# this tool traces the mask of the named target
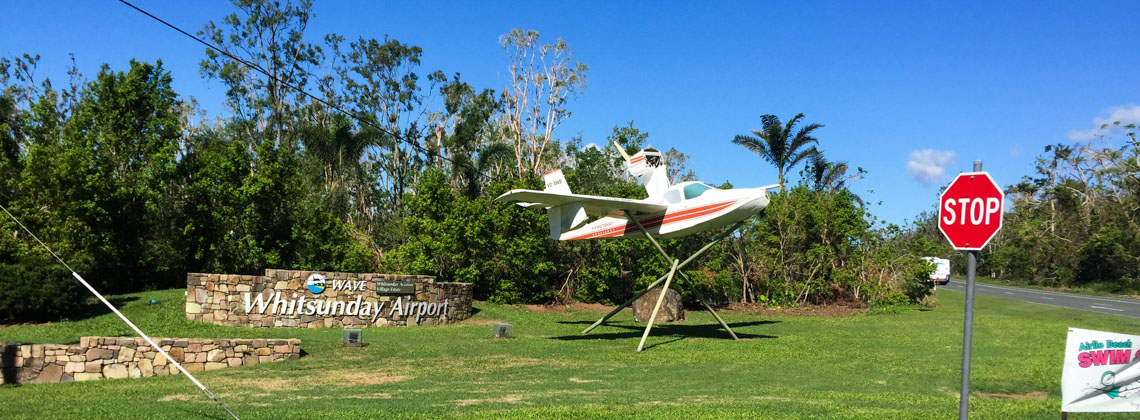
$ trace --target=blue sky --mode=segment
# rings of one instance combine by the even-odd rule
[[[589,68],[587,88],[567,105],[573,114],[555,133],[564,140],[579,134],[588,142],[602,143],[614,126],[633,120],[656,148],[676,148],[690,156],[689,165],[703,181],[747,187],[775,183],[775,169],[729,140],[759,126],[760,114],[774,114],[785,120],[802,111],[807,121],[826,125],[815,132],[827,157],[865,168],[869,174],[852,188],[869,200],[877,217],[896,224],[934,206],[939,189],[954,173],[971,170],[971,162],[979,158],[1002,186],[1033,172],[1033,160],[1046,144],[1092,139],[1099,123],[1116,119],[1140,123],[1140,27],[1136,20],[1140,7],[1136,1],[1068,2],[633,2],[324,2],[319,2],[307,33],[313,42],[332,31],[349,37],[392,38],[423,47],[423,71],[457,72],[476,88],[503,89],[508,59],[496,40],[513,28],[535,29],[550,43],[561,36]],[[130,58],[152,61],[161,58],[174,77],[177,92],[196,97],[211,115],[224,114],[222,85],[201,78],[197,69],[205,48],[117,2],[42,1],[14,0],[0,5],[7,18],[0,51],[5,57],[30,52],[43,56],[37,74],[63,84],[68,52],[74,53],[84,75],[92,78],[102,63],[124,70]],[[228,1],[173,2],[138,0],[133,3],[191,32],[233,11]],[[1120,144],[1120,136],[1108,132],[1107,140]]]

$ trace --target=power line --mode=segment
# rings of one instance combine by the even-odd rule
[[[190,38],[212,50],[217,52],[245,66],[286,87],[296,91],[311,99],[352,118],[391,137],[399,142],[404,142],[426,156],[431,157],[430,151],[417,143],[409,140],[354,113],[328,101],[312,94],[299,87],[289,83],[274,76],[258,65],[250,62],[234,55],[228,51],[212,44],[136,6],[125,0],[118,0],[122,3],[160,23]],[[438,157],[451,163],[457,165],[453,159],[443,156],[441,147]],[[490,179],[485,173],[479,173],[484,179]]]

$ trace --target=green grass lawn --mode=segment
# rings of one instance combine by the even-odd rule
[[[472,320],[452,326],[366,329],[364,348],[341,348],[339,329],[254,329],[216,326],[184,320],[181,289],[119,296],[123,312],[154,337],[300,337],[305,356],[298,360],[197,373],[199,379],[244,419],[317,418],[760,418],[954,418],[958,406],[963,294],[939,290],[937,308],[833,317],[770,316],[730,313],[723,315],[744,340],[731,342],[707,313],[691,311],[687,322],[656,327],[644,353],[634,353],[642,328],[627,311],[584,338],[578,333],[602,313],[576,310],[537,312],[518,307],[482,303]],[[977,295],[971,412],[975,418],[1059,418],[1063,346],[1068,326],[1131,333],[1140,332],[1140,320]],[[222,418],[226,415],[182,376],[0,387],[0,418]],[[131,335],[111,313],[73,322],[0,328],[1,342],[70,343],[85,335]],[[491,340],[489,322],[508,319],[515,327],[516,340]],[[1125,415],[1075,414],[1071,418],[1117,418]],[[163,304],[147,304],[152,297]]]

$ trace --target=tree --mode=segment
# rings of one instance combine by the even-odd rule
[[[385,203],[393,213],[403,210],[401,203],[405,190],[416,181],[420,168],[432,158],[420,141],[430,136],[431,124],[426,121],[426,92],[433,92],[436,86],[447,80],[441,71],[430,72],[426,78],[429,86],[424,90],[420,77],[415,71],[420,64],[422,48],[392,39],[377,40],[361,38],[349,43],[347,51],[342,54],[340,44],[344,37],[329,34],[326,38],[333,53],[333,70],[342,86],[340,101],[351,106],[356,117],[361,120],[361,131],[373,131],[375,140],[366,146],[365,165],[377,169],[368,174],[379,179],[386,194]],[[326,94],[335,94],[335,88]]]
[[[762,126],[761,130],[750,130],[755,135],[737,135],[732,142],[754,152],[777,168],[781,194],[785,188],[785,174],[801,161],[818,153],[814,147],[807,148],[809,144],[818,144],[818,140],[810,135],[813,131],[824,126],[820,124],[809,124],[801,128],[792,135],[796,125],[805,115],[801,113],[795,116],[784,125],[777,116],[767,114],[761,116]]]
[[[305,88],[310,74],[308,68],[317,64],[321,55],[320,48],[302,40],[311,14],[312,0],[302,0],[296,6],[288,0],[282,5],[279,1],[257,0],[234,0],[234,4],[240,11],[224,17],[221,28],[211,20],[200,32],[229,55],[240,58],[254,67],[247,66],[211,49],[206,50],[207,58],[200,63],[203,76],[210,79],[221,79],[228,89],[227,98],[238,119],[250,122],[245,131],[250,138],[249,150],[254,155],[257,151],[257,145],[268,139],[279,145],[285,140],[285,133],[291,126],[297,108],[295,104],[303,102],[301,90]]]
[[[553,44],[539,45],[539,32],[531,30],[514,29],[500,38],[500,43],[507,52],[510,59],[510,85],[503,89],[503,98],[506,111],[503,117],[506,136],[512,140],[515,150],[518,178],[522,179],[528,173],[541,173],[548,143],[552,140],[554,131],[571,113],[565,106],[570,95],[575,94],[585,87],[587,65],[573,61],[573,52],[565,41],[559,39]]]

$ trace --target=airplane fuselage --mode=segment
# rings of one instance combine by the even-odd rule
[[[666,239],[718,228],[749,218],[766,208],[769,203],[769,197],[766,188],[727,189],[729,190],[707,189],[690,198],[685,196],[685,187],[699,183],[680,184],[666,192],[665,196],[655,200],[649,198],[645,201],[661,204],[667,204],[668,208],[663,213],[638,215],[634,216],[650,234],[658,238]],[[560,235],[559,240],[577,240],[643,236],[642,232],[633,221],[625,217],[606,216]]]

